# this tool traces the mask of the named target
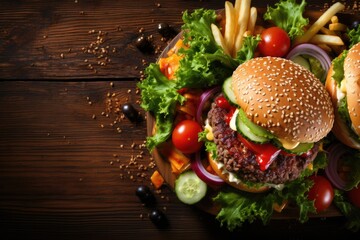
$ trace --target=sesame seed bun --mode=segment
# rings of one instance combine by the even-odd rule
[[[348,109],[354,131],[360,136],[360,100],[359,102],[360,96],[360,42],[350,49],[344,62],[344,73],[346,81],[347,99]]]
[[[232,79],[232,88],[236,97],[237,102],[251,120],[256,124],[263,127],[269,131],[279,139],[288,142],[299,142],[303,143],[312,142],[316,142],[324,138],[332,130],[334,119],[334,113],[331,99],[323,84],[309,71],[303,67],[287,59],[272,57],[264,57],[260,58],[254,58],[241,65],[234,71]]]
[[[211,154],[208,154],[208,157],[209,163],[212,168],[216,174],[226,182],[226,183],[235,188],[243,191],[255,193],[259,193],[264,192],[269,190],[270,188],[264,185],[257,188],[256,187],[252,187],[240,181],[240,182],[229,181],[229,174],[227,173],[223,173],[223,170],[219,168],[217,163],[216,162],[211,156]]]
[[[360,95],[360,44],[357,44],[349,51],[345,59],[344,64],[344,72],[346,92],[346,97],[348,108],[349,113],[353,128],[349,127],[341,117],[338,111],[338,87],[336,82],[334,78],[332,77],[334,73],[333,68],[333,64],[329,69],[325,85],[327,90],[331,96],[334,108],[335,119],[334,126],[332,131],[337,138],[343,143],[351,148],[360,149],[360,140],[353,138],[355,132],[360,137],[360,115],[360,101],[359,103]]]

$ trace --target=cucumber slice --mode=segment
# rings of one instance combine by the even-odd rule
[[[311,66],[308,60],[305,58],[299,55],[296,56],[290,59],[294,62],[306,68],[310,71],[311,71]]]
[[[190,204],[188,205],[194,204],[198,202],[206,195],[207,189],[207,184],[200,179],[196,174],[194,171],[186,171],[179,175],[175,182],[175,192],[179,200],[186,204]]]
[[[298,155],[308,152],[312,147],[313,149],[314,143],[300,143],[293,149],[287,149],[283,147],[280,141],[276,140],[273,142],[280,148],[287,152],[292,153]]]
[[[269,140],[275,137],[268,131],[262,127],[254,123],[249,119],[247,117],[245,112],[240,108],[238,114],[241,119],[241,123],[242,122],[249,128],[252,133],[259,137],[263,137]]]
[[[259,143],[264,143],[269,141],[269,139],[265,137],[255,135],[245,123],[243,122],[241,117],[239,113],[236,118],[236,125],[237,131],[241,134],[246,138],[254,142]]]
[[[236,99],[236,97],[231,87],[231,85],[232,77],[228,77],[224,82],[222,88],[223,93],[226,99],[233,105],[238,106]]]

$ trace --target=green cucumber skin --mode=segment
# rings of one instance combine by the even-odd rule
[[[225,97],[229,102],[231,104],[237,107],[239,107],[239,106],[236,100],[236,97],[231,87],[231,85],[232,77],[228,77],[224,82],[222,86],[222,91]]]

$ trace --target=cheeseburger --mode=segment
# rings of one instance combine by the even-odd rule
[[[319,142],[331,131],[334,120],[334,114],[331,99],[323,84],[310,71],[299,65],[283,58],[267,57],[261,57],[252,59],[241,65],[234,71],[232,77],[224,82],[222,93],[216,97],[208,114],[207,124],[212,133],[216,147],[216,151],[210,154],[209,161],[216,173],[232,186],[242,190],[253,192],[261,192],[266,190],[270,187],[276,187],[298,178],[302,171],[310,165],[319,151]],[[224,98],[231,104],[220,104]]]
[[[352,47],[349,51],[345,51],[338,57],[334,59],[328,73],[325,86],[331,96],[335,111],[335,118],[334,127],[332,131],[339,140],[350,147],[357,149],[360,149],[360,42]]]

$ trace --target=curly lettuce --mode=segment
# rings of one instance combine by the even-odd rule
[[[251,36],[245,38],[243,47],[238,53],[237,59],[224,53],[223,49],[216,43],[211,30],[211,24],[216,24],[216,14],[215,10],[198,9],[191,13],[186,11],[183,15],[184,26],[182,26],[184,42],[188,47],[178,50],[183,57],[180,61],[180,66],[175,74],[175,79],[169,81],[162,73],[158,65],[154,63],[149,65],[145,71],[146,78],[137,85],[141,91],[141,105],[143,109],[154,114],[156,121],[156,131],[154,135],[147,138],[147,146],[150,151],[155,147],[168,139],[172,132],[175,115],[176,104],[182,105],[185,100],[177,91],[183,88],[207,88],[215,85],[219,85],[232,74],[238,65],[252,58],[257,45],[260,40],[259,36],[255,37]]]
[[[360,41],[360,25],[358,25],[357,28],[352,29],[347,31],[347,36],[348,34],[350,44],[349,45],[349,49],[357,43],[359,43]]]
[[[346,225],[347,229],[351,230],[351,231],[355,232],[359,231],[360,227],[360,208],[358,208],[350,203],[346,197],[346,196],[345,192],[337,189],[335,189],[334,192],[334,197],[333,201],[334,203],[338,208],[341,212],[347,219]]]
[[[185,100],[185,98],[177,92],[176,83],[167,79],[160,70],[159,65],[153,63],[148,66],[145,71],[147,78],[145,79],[137,85],[141,91],[141,100],[142,98],[141,106],[144,110],[153,113],[156,120],[156,134],[152,136],[147,138],[147,147],[151,150],[156,146],[161,143],[165,141],[170,136],[172,128],[172,124],[175,114],[175,107],[178,103],[182,104]]]
[[[280,204],[285,201],[290,201],[297,204],[299,208],[299,220],[302,224],[308,220],[308,213],[316,213],[314,202],[308,199],[307,194],[313,183],[311,180],[305,179],[320,169],[325,168],[327,161],[325,152],[319,152],[313,163],[313,169],[306,169],[299,178],[289,183],[285,184],[281,190],[273,190],[269,192],[257,194],[253,194],[235,190],[230,191],[229,189],[220,192],[213,200],[222,207],[216,218],[220,221],[220,224],[226,226],[231,231],[241,226],[246,222],[250,223],[258,219],[265,225],[269,222],[273,213],[273,204],[276,203]]]
[[[287,32],[292,41],[295,37],[300,36],[304,33],[304,27],[310,23],[308,19],[303,17],[303,12],[304,14],[306,4],[307,4],[305,0],[302,0],[301,4],[297,4],[295,0],[281,0],[280,2],[276,3],[274,8],[268,6],[266,13],[264,15],[264,20],[269,20],[273,22],[277,26],[281,28]]]

